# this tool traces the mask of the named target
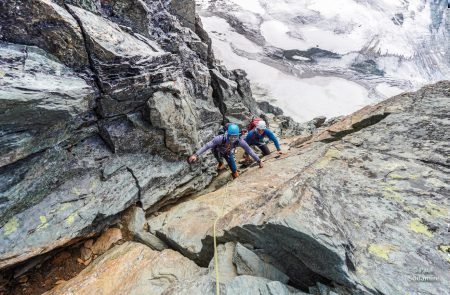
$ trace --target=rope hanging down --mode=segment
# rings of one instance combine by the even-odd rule
[[[217,251],[216,230],[216,225],[218,220],[223,217],[224,211],[224,202],[226,197],[228,197],[228,182],[227,182],[224,196],[222,199],[221,214],[219,215],[218,216],[214,222],[213,229],[213,235],[214,255],[214,262],[216,278],[216,295],[220,295],[220,285],[219,270],[218,255]]]

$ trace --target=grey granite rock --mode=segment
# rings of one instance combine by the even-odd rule
[[[69,68],[60,63],[40,49],[33,47],[1,43],[0,48],[0,72],[2,76],[0,83],[0,135],[0,167],[4,166],[24,158],[29,155],[43,150],[56,144],[70,137],[75,130],[84,124],[92,123],[96,119],[91,110],[94,105],[95,90]]]
[[[141,243],[149,247],[154,250],[161,251],[169,247],[162,241],[147,231],[148,227],[147,222],[145,218],[145,212],[141,207],[134,206],[125,211],[122,217],[121,222],[122,227],[122,232],[124,232],[125,239],[129,240],[133,240]]]
[[[233,257],[233,262],[236,266],[238,275],[247,275],[259,277],[263,277],[275,281],[279,281],[283,283],[287,283],[289,281],[289,277],[285,274],[260,258],[254,253],[250,250],[246,248],[239,243],[237,243]]]
[[[270,170],[251,170],[230,185],[222,214],[220,200],[226,195],[225,188],[178,205],[166,212],[149,220],[150,228],[187,256],[201,263],[212,256],[212,224],[219,215],[217,239],[222,243],[231,241],[249,244],[279,263],[289,277],[289,284],[304,289],[322,284],[338,294],[394,294],[410,292],[445,294],[449,288],[447,243],[449,196],[448,174],[450,86],[449,82],[440,82],[413,93],[402,94],[374,106],[369,106],[312,135],[311,139],[290,150],[289,155],[268,163]]]
[[[85,47],[82,32],[76,21],[66,9],[52,1],[38,0],[13,0],[11,1],[1,1],[0,6],[0,40],[20,44],[37,46],[60,59],[66,65],[80,69],[89,65],[88,56]]]

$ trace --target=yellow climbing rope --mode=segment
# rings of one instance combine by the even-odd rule
[[[213,234],[214,254],[214,260],[216,279],[216,295],[220,295],[220,288],[219,267],[217,251],[216,232],[216,226],[217,222],[223,215],[225,198],[228,197],[228,181],[226,185],[224,197],[222,198],[222,202],[221,213],[216,219],[214,222],[213,229]]]

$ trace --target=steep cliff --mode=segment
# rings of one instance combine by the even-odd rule
[[[209,40],[193,10],[194,1],[174,1],[170,2],[133,0],[87,1],[14,0],[0,2],[0,84],[0,228],[0,268],[7,267],[85,236],[99,232],[133,203],[153,212],[168,201],[199,191],[207,185],[216,173],[208,157],[201,165],[190,167],[184,159],[213,135],[224,121],[244,122],[260,111],[251,95],[245,73],[228,71],[222,67],[216,67]],[[180,22],[173,14],[184,15]]]
[[[324,122],[322,117],[300,126],[288,117],[270,115],[272,126],[291,146],[287,154],[278,158],[268,157],[264,168],[248,167],[240,179],[223,186],[229,179],[223,174],[217,178],[211,155],[190,166],[185,158],[218,131],[221,124],[230,121],[243,125],[262,108],[278,114],[282,111],[266,104],[256,104],[244,71],[228,71],[215,60],[210,40],[195,13],[195,1],[107,0],[11,0],[0,2],[0,270],[0,292],[64,294],[91,294],[98,291],[107,294],[206,294],[214,291],[212,225],[218,216],[218,248],[221,292],[229,294],[398,294],[418,292],[426,294],[448,294],[449,286],[449,140],[450,83],[442,82],[365,108],[347,117]],[[78,267],[62,281],[34,279],[42,289],[22,288],[23,274],[35,266],[54,265],[73,259],[78,254]],[[20,286],[4,289],[3,281],[10,278]]]

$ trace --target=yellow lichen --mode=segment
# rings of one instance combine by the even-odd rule
[[[368,249],[369,253],[370,253],[381,258],[386,260],[389,261],[389,255],[396,247],[392,245],[385,245],[375,244],[371,244]]]
[[[319,161],[316,165],[316,167],[320,169],[326,167],[329,162],[334,158],[335,159],[339,157],[340,153],[340,151],[334,148],[330,148],[325,154]]]
[[[366,270],[360,267],[356,267],[356,273],[360,275],[365,275],[367,274]]]
[[[78,196],[82,195],[81,194],[80,190],[78,188],[74,187],[72,190],[72,194],[73,193]]]
[[[423,234],[429,237],[431,237],[433,236],[432,232],[429,231],[427,226],[422,223],[419,218],[413,218],[411,221],[409,226],[412,231]]]
[[[70,214],[66,219],[66,223],[67,225],[71,225],[75,222],[75,218],[77,214],[75,211],[74,213]]]
[[[443,252],[449,252],[450,254],[450,245],[440,245],[439,247],[439,251],[440,250]]]
[[[404,206],[403,209],[404,211],[410,213],[415,212],[415,209],[413,207],[409,206]]]
[[[425,206],[425,209],[428,214],[433,217],[447,217],[449,213],[449,212],[448,208],[444,207],[441,207],[435,204],[430,201],[428,201]]]
[[[403,203],[404,202],[404,198],[401,195],[401,194],[396,191],[394,186],[389,185],[387,185],[384,187],[383,196],[386,198],[399,203]]]
[[[48,227],[47,218],[44,216],[40,216],[39,219],[40,217],[40,222],[42,222],[38,225],[37,230],[41,230],[46,228]]]
[[[7,236],[13,233],[17,230],[18,224],[18,219],[15,217],[13,217],[5,224],[3,229],[4,235],[5,236]]]
[[[390,173],[389,176],[391,179],[402,180],[409,178],[407,176],[403,176],[395,173]]]

